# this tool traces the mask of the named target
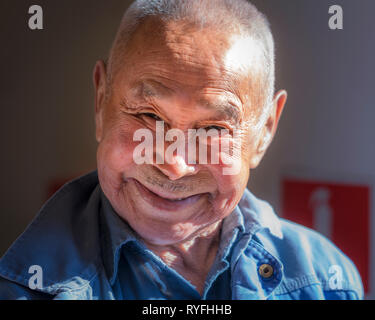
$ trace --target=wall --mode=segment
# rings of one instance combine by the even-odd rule
[[[97,59],[106,57],[109,48],[123,12],[127,6],[128,1],[110,1],[111,5],[103,1],[40,1],[34,2],[21,0],[17,1],[4,0],[0,5],[1,12],[5,13],[1,20],[1,48],[0,52],[1,70],[1,106],[0,110],[2,122],[0,131],[2,154],[1,158],[0,201],[0,256],[5,251],[33,218],[47,197],[47,186],[51,180],[78,175],[95,168],[96,164],[95,153],[96,145],[94,127],[92,71]],[[36,2],[44,9],[44,31],[31,31],[28,27],[28,7]]]

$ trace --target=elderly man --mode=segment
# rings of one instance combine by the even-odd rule
[[[98,61],[94,70],[97,159],[98,170],[66,185],[47,202],[37,217],[6,253],[0,263],[0,299],[329,299],[363,299],[363,290],[360,277],[353,263],[327,239],[311,230],[278,218],[268,204],[252,195],[246,188],[250,170],[256,168],[270,144],[286,101],[286,92],[282,90],[274,94],[274,53],[272,36],[266,18],[252,5],[244,0],[137,0],[125,13],[107,62]],[[197,135],[198,139],[191,144],[191,136],[184,140],[192,130],[201,133],[219,131],[217,135]],[[208,154],[219,156],[216,162],[200,155],[206,151],[196,145],[201,138]],[[222,148],[226,142],[227,150],[213,148],[214,142]],[[168,150],[175,142],[180,140],[176,149]]]

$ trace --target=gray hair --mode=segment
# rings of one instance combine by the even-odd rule
[[[148,17],[154,16],[164,21],[175,21],[184,20],[199,28],[210,27],[235,33],[243,33],[253,38],[260,44],[263,55],[262,67],[263,71],[262,77],[262,84],[254,86],[258,89],[258,99],[262,100],[265,107],[269,106],[273,99],[275,78],[274,41],[267,18],[252,4],[246,0],[135,0],[125,13],[111,49],[108,64],[108,79],[109,83],[112,81],[113,71],[117,70],[116,65],[121,59],[121,55],[125,52],[127,43],[139,25]]]

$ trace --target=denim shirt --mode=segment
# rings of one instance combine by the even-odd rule
[[[44,206],[22,235],[17,239],[0,260],[0,299],[187,299],[196,300],[227,299],[266,300],[317,299],[363,299],[363,288],[360,276],[354,264],[331,241],[314,231],[307,228],[277,217],[270,205],[254,196],[250,191],[246,190],[235,210],[223,221],[219,249],[205,282],[204,291],[201,296],[193,285],[176,271],[168,266],[143,244],[142,240],[130,226],[118,216],[101,190],[96,171],[69,183],[59,190]],[[35,287],[36,265],[42,275]]]

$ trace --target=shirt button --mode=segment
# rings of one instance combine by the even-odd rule
[[[269,264],[262,264],[259,268],[259,272],[260,276],[267,279],[271,277],[272,276],[274,271],[272,266]]]

